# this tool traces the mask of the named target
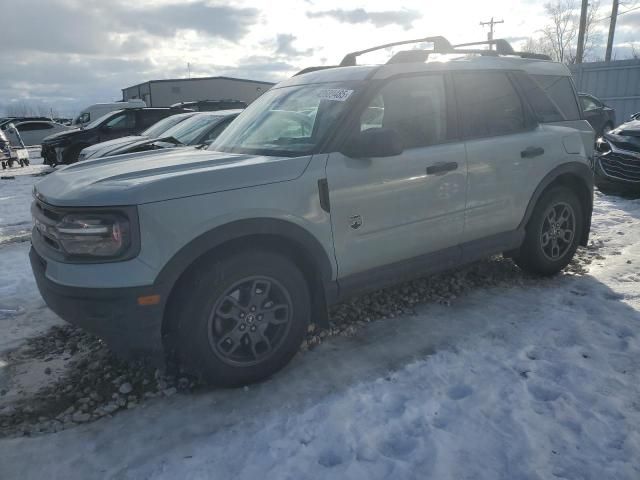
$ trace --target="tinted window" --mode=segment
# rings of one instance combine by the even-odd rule
[[[390,128],[396,130],[402,137],[404,148],[412,148],[441,143],[447,139],[447,120],[446,97],[444,79],[441,75],[429,75],[419,77],[405,78],[394,80],[385,85],[364,110],[361,116],[360,123],[361,131],[373,128]]]
[[[168,116],[171,112],[164,110],[142,110],[138,112],[140,117],[140,123],[139,127],[145,129],[154,124],[160,120]]]
[[[524,73],[513,74],[517,80],[524,95],[536,115],[537,119],[541,122],[552,122],[563,121],[564,117],[558,108],[536,82],[528,75]]]
[[[521,100],[506,74],[498,72],[478,73],[462,73],[454,75],[457,96],[465,135],[471,137],[484,137],[508,134],[522,131],[525,127],[525,118]]]
[[[123,112],[113,117],[113,118],[104,125],[111,130],[119,130],[132,129],[135,125],[135,121],[134,116],[132,112]]]
[[[584,96],[580,96],[583,111],[586,112],[598,109],[599,107],[598,103],[591,98],[592,97]]]
[[[46,123],[38,122],[33,122],[29,123],[26,123],[22,124],[17,127],[19,131],[33,131],[38,130],[49,129],[53,128],[50,124]]]
[[[532,77],[548,95],[558,108],[562,114],[565,120],[576,120],[580,119],[580,113],[571,81],[570,77],[564,76],[538,75],[532,75]]]

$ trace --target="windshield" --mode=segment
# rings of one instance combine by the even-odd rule
[[[180,114],[176,115],[170,116],[159,121],[152,125],[141,133],[142,136],[146,136],[152,138],[158,138],[165,132],[179,123],[185,120],[191,116],[188,114]]]
[[[95,120],[86,125],[84,128],[89,129],[94,128],[98,126],[104,121],[108,119],[114,115],[114,114],[122,112],[122,110],[118,110],[116,111],[112,111],[101,116]]]
[[[268,91],[251,104],[218,138],[208,149],[234,153],[242,153],[266,155],[295,156],[310,153],[323,141],[327,133],[344,111],[345,107],[353,92],[352,84],[336,83],[325,83],[279,88]]]
[[[173,137],[181,143],[187,145],[191,144],[197,140],[206,130],[220,122],[225,117],[218,115],[210,115],[203,114],[199,115],[196,115],[166,131],[161,137]]]

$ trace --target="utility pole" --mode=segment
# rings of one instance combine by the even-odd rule
[[[613,0],[612,5],[612,11],[610,19],[610,23],[606,50],[605,57],[605,61],[611,61],[612,51],[615,31],[618,12],[619,0]]]
[[[584,39],[585,35],[587,14],[588,6],[588,0],[582,0],[581,13],[580,18],[578,38],[576,57],[576,63],[582,63],[584,52]]]
[[[494,21],[494,17],[491,17],[491,20],[487,22],[480,22],[480,25],[483,26],[489,25],[490,29],[487,35],[487,37],[489,41],[493,40],[494,36],[494,25],[497,24],[504,23],[504,20]],[[493,49],[493,45],[489,43],[489,49]]]
[[[187,62],[188,74],[188,78],[191,79],[191,69],[190,62]]]

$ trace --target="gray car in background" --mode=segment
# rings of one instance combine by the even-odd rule
[[[165,132],[179,123],[195,115],[198,112],[187,112],[166,117],[152,125],[140,134],[113,139],[90,146],[82,150],[79,156],[78,161],[86,160],[92,158],[98,158],[114,154],[117,150],[140,142],[158,138],[164,134]]]
[[[103,148],[80,160],[91,159],[117,155],[150,151],[181,146],[190,146],[209,145],[229,124],[243,110],[225,110],[213,112],[195,112],[191,114],[182,114],[188,116],[186,119],[174,125],[157,136],[149,137],[127,137],[132,139],[125,143],[113,145],[108,148]]]

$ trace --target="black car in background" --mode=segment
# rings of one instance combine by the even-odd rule
[[[583,93],[578,94],[580,100],[583,112],[583,118],[588,121],[596,132],[596,138],[613,129],[616,124],[615,111],[613,108],[609,107],[597,98],[589,94]]]
[[[42,148],[41,155],[45,164],[53,165],[73,163],[77,161],[80,153],[83,149],[94,144],[130,135],[137,135],[158,121],[169,116],[190,111],[182,108],[130,108],[132,109],[117,110],[106,114],[83,127],[66,131],[46,137],[42,142]]]
[[[640,193],[640,113],[631,116],[630,120],[607,133],[597,140],[594,162],[595,183],[602,192]]]

